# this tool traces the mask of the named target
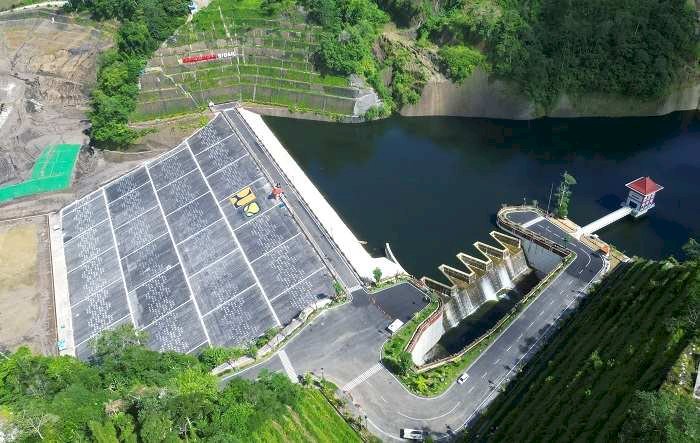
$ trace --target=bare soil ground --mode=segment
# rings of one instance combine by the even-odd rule
[[[112,43],[112,37],[90,26],[77,24],[64,17],[46,14],[45,16],[25,18],[10,15],[0,17],[0,103],[4,105],[5,115],[0,117],[0,184],[17,182],[25,179],[38,155],[45,146],[56,143],[85,143],[88,139],[82,132],[87,126],[85,119],[90,86],[95,82],[97,55]]]
[[[14,350],[23,345],[27,346],[35,352],[47,355],[55,355],[56,335],[54,313],[50,250],[48,229],[45,217],[33,217],[0,223],[0,350]]]

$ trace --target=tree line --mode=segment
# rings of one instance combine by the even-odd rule
[[[155,49],[183,23],[188,12],[189,0],[71,0],[66,7],[69,11],[88,12],[92,18],[99,21],[108,20],[117,20],[120,24],[115,40],[115,46],[102,54],[99,61],[96,85],[91,94],[91,110],[88,115],[91,123],[91,140],[96,146],[126,149],[140,134],[128,126],[129,116],[134,111],[139,92],[138,83],[139,77]]]
[[[304,388],[291,383],[285,375],[264,373],[255,382],[235,377],[223,388],[218,387],[218,380],[208,372],[208,367],[193,356],[170,352],[159,353],[145,348],[146,336],[129,326],[103,333],[94,343],[95,354],[88,363],[67,356],[53,357],[34,355],[25,347],[0,360],[0,432],[25,442],[42,441],[70,442],[93,441],[104,443],[171,442],[186,440],[204,440],[214,442],[249,441],[272,420],[281,418],[297,408]]]
[[[413,19],[422,23],[419,30],[422,38],[444,47],[456,46],[478,48],[487,55],[489,66],[497,76],[515,81],[532,100],[545,107],[551,106],[562,93],[578,94],[596,92],[648,99],[663,96],[676,84],[696,80],[698,47],[697,14],[693,3],[681,0],[595,0],[580,2],[565,0],[539,0],[532,2],[513,0],[449,0],[434,8],[408,6],[409,10],[421,15]],[[458,81],[464,78],[459,68],[475,57],[461,48],[460,58],[448,53],[441,56],[451,77]],[[406,1],[394,1],[393,9],[406,7]]]

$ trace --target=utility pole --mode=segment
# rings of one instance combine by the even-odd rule
[[[552,182],[550,187],[550,191],[549,196],[547,207],[547,215],[549,215],[551,201],[553,190],[553,182]]]

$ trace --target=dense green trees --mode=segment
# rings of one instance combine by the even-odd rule
[[[116,48],[108,51],[101,57],[97,77],[97,84],[92,93],[92,110],[89,114],[91,125],[91,140],[98,146],[122,149],[128,147],[139,134],[128,126],[129,115],[135,108],[138,91],[138,78],[151,54],[163,40],[170,36],[179,25],[183,23],[188,10],[188,0],[71,0],[67,8],[76,11],[87,11],[97,20],[115,19],[121,22],[116,38]]]
[[[620,439],[626,442],[645,442],[654,443],[663,442],[667,443],[676,442],[700,442],[700,415],[698,402],[689,396],[663,389],[657,392],[638,392],[635,401],[630,410],[628,419],[622,429]]]
[[[572,193],[570,187],[577,184],[576,179],[565,171],[562,175],[562,180],[557,188],[556,195],[557,201],[555,214],[560,218],[564,218],[568,217],[568,210]]]
[[[457,83],[461,83],[464,79],[470,75],[476,67],[482,66],[483,67],[487,66],[485,55],[479,51],[470,47],[462,45],[455,45],[453,46],[445,46],[439,49],[438,53],[444,65],[443,67],[451,79]]]
[[[235,378],[220,391],[216,380],[195,357],[171,352],[159,353],[144,348],[145,337],[128,326],[106,333],[95,342],[96,355],[89,365],[70,357],[46,357],[33,355],[24,347],[0,362],[0,426],[19,433],[20,441],[35,441],[39,440],[73,442],[79,441],[116,442],[158,442],[202,439],[210,441],[248,441],[271,420],[285,417],[298,406],[304,390],[283,375],[263,373],[257,382]]]
[[[657,97],[667,92],[673,85],[696,75],[698,42],[696,28],[696,14],[692,3],[684,0],[597,0],[582,2],[572,2],[568,0],[540,0],[533,2],[514,0],[455,0],[428,18],[421,32],[439,44],[469,44],[484,47],[496,74],[516,81],[527,94],[538,103],[547,106],[552,104],[561,93],[598,92],[645,98]]]

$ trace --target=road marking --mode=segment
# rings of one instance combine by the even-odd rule
[[[423,418],[412,417],[401,413],[397,411],[397,414],[409,419],[417,421],[430,421],[442,418],[450,414],[457,409],[457,408],[461,403],[461,401],[458,401],[453,408],[446,412],[438,416]]]
[[[473,386],[468,390],[467,394],[470,394],[475,388],[475,386]]]
[[[298,383],[298,376],[289,359],[287,354],[285,350],[278,351],[278,355],[285,370],[288,376],[293,383]]]
[[[379,363],[377,363],[371,367],[346,384],[340,389],[343,391],[348,392],[378,372],[382,369],[382,365]]]
[[[481,377],[483,379],[485,379],[488,374],[486,371]]]
[[[523,334],[521,334],[518,336],[518,340],[520,340],[523,336]]]
[[[532,327],[535,321],[534,320],[529,324],[528,328]]]
[[[506,350],[506,352],[510,351],[510,350],[512,347],[512,345],[510,345]]]
[[[523,224],[522,225],[523,228],[527,228],[545,219],[543,218],[545,217],[539,216]]]
[[[545,311],[541,311],[537,316],[538,317],[540,317],[544,312]]]
[[[500,358],[498,359],[494,362],[494,365],[496,365],[500,362]]]

